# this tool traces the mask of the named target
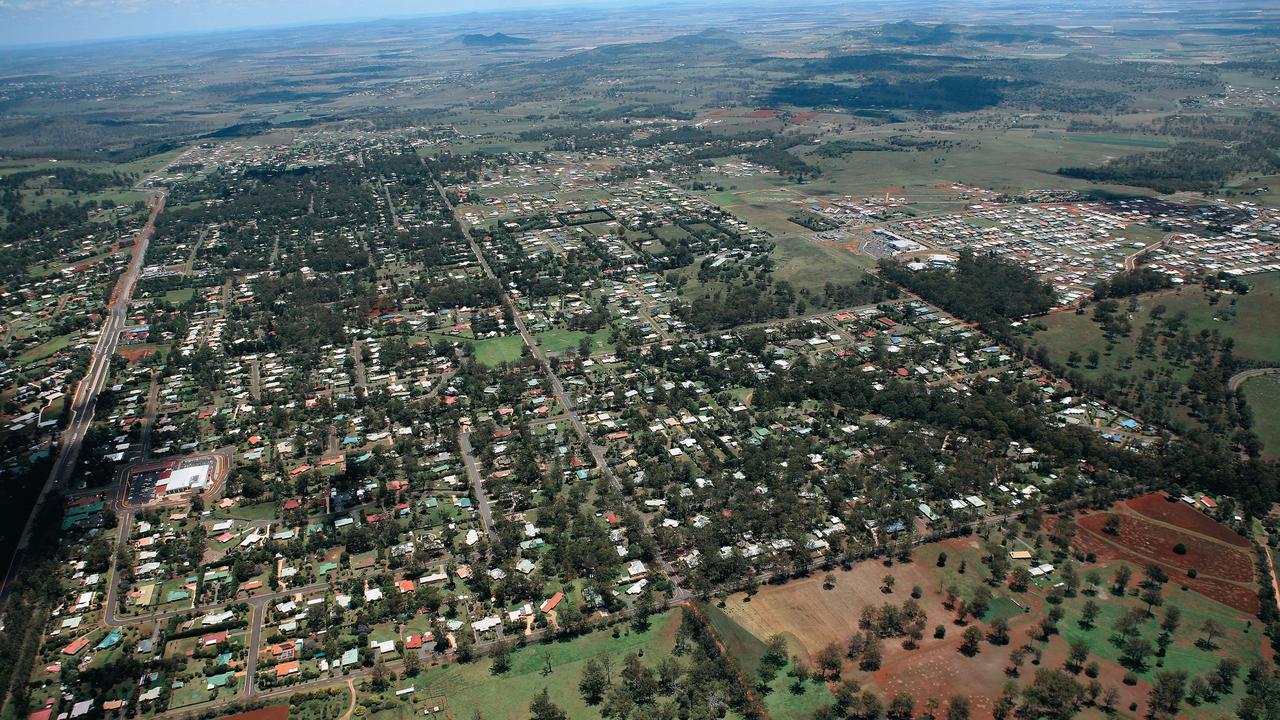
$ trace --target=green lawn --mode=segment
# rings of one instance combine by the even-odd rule
[[[477,362],[486,366],[493,367],[501,364],[514,362],[520,358],[524,346],[520,335],[512,335],[503,337],[481,340],[474,343],[474,355]]]
[[[16,364],[24,364],[34,362],[48,357],[68,347],[73,342],[73,337],[69,335],[61,335],[53,338],[20,354],[16,359]]]
[[[211,514],[216,518],[233,518],[251,522],[257,520],[272,520],[276,518],[276,504],[272,502],[267,502],[254,505],[236,506],[225,510],[217,509]]]
[[[1265,640],[1257,623],[1250,629],[1248,616],[1194,592],[1181,590],[1176,578],[1165,586],[1165,605],[1176,604],[1182,612],[1181,622],[1161,667],[1157,667],[1155,655],[1151,657],[1145,670],[1136,674],[1150,681],[1159,670],[1186,670],[1190,675],[1202,674],[1213,669],[1221,659],[1230,656],[1240,660],[1242,667],[1247,668],[1262,657],[1262,646]],[[1081,639],[1088,643],[1092,655],[1116,662],[1121,658],[1121,650],[1113,640],[1116,634],[1113,628],[1116,619],[1129,610],[1143,605],[1136,596],[1130,595],[1121,600],[1113,597],[1098,601],[1101,612],[1092,628],[1086,629],[1079,626],[1080,610],[1087,598],[1082,595],[1062,603],[1066,614],[1059,626],[1064,639],[1069,642]],[[1215,651],[1202,650],[1194,644],[1202,636],[1201,627],[1210,617],[1226,628],[1226,634],[1215,642],[1219,649]],[[1140,632],[1154,647],[1164,609],[1158,606],[1155,611],[1157,617],[1144,623]],[[1228,702],[1219,707],[1231,707]]]
[[[1262,443],[1264,454],[1273,457],[1280,456],[1280,376],[1268,375],[1249,379],[1241,386],[1245,393],[1247,403],[1252,412],[1254,422],[1253,429]]]
[[[627,653],[641,653],[643,662],[652,667],[671,652],[683,611],[676,609],[653,617],[649,629],[638,634],[627,625],[616,626],[620,636],[614,639],[610,628],[567,641],[533,644],[513,652],[509,671],[498,678],[490,674],[491,660],[485,658],[473,663],[449,665],[424,671],[412,679],[403,678],[395,687],[415,686],[414,706],[411,711],[406,700],[404,712],[389,711],[372,714],[374,718],[421,716],[424,705],[444,703],[442,707],[454,718],[471,718],[477,709],[487,718],[522,718],[528,716],[528,705],[534,695],[546,688],[554,702],[572,718],[597,717],[599,712],[585,704],[577,687],[587,660],[605,655],[611,656],[615,675]],[[550,655],[552,670],[549,675],[543,675],[544,653]]]
[[[812,680],[800,686],[795,686],[795,678],[790,675],[793,669],[793,665],[787,664],[769,685],[769,691],[763,699],[770,718],[806,718],[822,707],[830,707],[835,699],[829,687],[825,682]]]
[[[545,352],[556,353],[568,351],[576,351],[583,337],[591,337],[591,352],[610,349],[614,346],[608,342],[608,331],[604,330],[591,334],[580,331],[564,330],[551,330],[534,335],[536,342]]]

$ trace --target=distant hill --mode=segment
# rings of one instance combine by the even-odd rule
[[[710,28],[699,32],[679,35],[660,41],[611,44],[573,53],[547,61],[545,66],[556,68],[584,67],[597,68],[602,66],[626,63],[637,63],[642,65],[667,67],[672,64],[686,62],[695,57],[703,61],[711,57],[723,59],[735,54],[740,54],[743,48],[732,33],[716,28]]]
[[[461,36],[460,40],[463,45],[471,47],[497,47],[534,44],[535,40],[527,38],[512,36],[499,32],[487,35],[483,34],[466,34]]]

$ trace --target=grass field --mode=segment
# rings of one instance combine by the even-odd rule
[[[612,659],[616,673],[627,653],[636,652],[651,667],[671,652],[683,611],[676,609],[653,617],[649,629],[639,634],[626,625],[617,626],[620,636],[613,638],[611,628],[566,641],[530,645],[512,653],[510,671],[499,677],[491,675],[489,658],[467,664],[456,664],[425,670],[415,678],[402,680],[395,687],[415,686],[414,700],[403,702],[403,709],[374,713],[368,717],[383,719],[420,717],[427,706],[438,704],[454,718],[471,718],[477,709],[487,718],[528,718],[528,705],[534,695],[546,688],[554,702],[572,718],[597,717],[599,712],[585,704],[578,689],[585,661],[608,654]],[[550,655],[552,673],[543,675],[544,652]],[[500,682],[502,692],[494,692]]]
[[[1186,327],[1192,335],[1206,329],[1235,339],[1235,354],[1246,359],[1272,363],[1280,362],[1280,273],[1266,273],[1245,278],[1251,289],[1246,295],[1225,297],[1212,306],[1200,287],[1185,287],[1139,297],[1139,310],[1131,316],[1132,334],[1119,338],[1116,349],[1109,353],[1101,327],[1093,321],[1091,314],[1079,315],[1070,312],[1058,313],[1044,319],[1047,330],[1036,335],[1033,340],[1035,345],[1046,348],[1053,357],[1064,363],[1068,354],[1074,350],[1084,356],[1095,349],[1102,356],[1098,368],[1090,368],[1083,362],[1078,370],[1088,376],[1100,376],[1105,373],[1139,376],[1149,370],[1160,370],[1164,362],[1136,358],[1128,370],[1122,367],[1123,358],[1134,356],[1141,327],[1149,321],[1151,310],[1160,304],[1166,308],[1166,317],[1186,312]],[[1190,376],[1186,367],[1175,367],[1174,376],[1184,381]],[[1122,299],[1122,308],[1129,302]]]
[[[1085,142],[1127,147],[1162,149],[1169,147],[1169,141],[1153,138],[1136,136],[1101,134],[1069,133],[1065,136],[1068,141],[1075,142]]]
[[[875,261],[870,257],[856,254],[845,248],[816,242],[802,235],[791,235],[776,238],[776,251],[772,255],[778,267],[774,274],[775,280],[787,280],[798,289],[807,288],[820,293],[826,283],[845,284],[858,281]]]
[[[583,337],[591,337],[591,352],[610,349],[614,346],[608,342],[608,330],[590,334],[580,331],[564,330],[551,330],[534,335],[536,342],[545,352],[556,353],[568,351],[576,351]]]
[[[16,362],[20,364],[24,364],[34,362],[48,357],[68,347],[73,342],[73,337],[69,335],[65,335],[55,337],[24,352],[17,357]]]
[[[501,364],[514,362],[520,358],[524,346],[520,335],[513,335],[482,340],[474,342],[474,355],[477,362],[490,367],[494,367]]]
[[[1270,457],[1280,457],[1280,375],[1267,375],[1250,379],[1242,385],[1248,405],[1252,412],[1254,421],[1253,430],[1262,444],[1264,454]]]
[[[954,147],[908,152],[853,152],[840,158],[825,159],[809,156],[806,161],[817,162],[823,169],[823,174],[813,182],[799,187],[800,192],[813,195],[836,194],[866,195],[886,187],[900,187],[916,202],[918,210],[956,210],[960,204],[949,198],[943,201],[934,186],[944,183],[959,182],[1011,193],[1052,186],[1078,189],[1095,187],[1149,195],[1151,191],[1138,188],[1092,185],[1088,182],[1056,175],[1056,169],[1065,166],[1093,166],[1112,156],[1142,150],[1143,146],[1117,147],[1112,143],[1073,140],[1067,133],[1013,128],[1005,130],[973,130],[950,134],[922,135],[927,139],[949,140],[958,143]],[[884,141],[890,135],[901,132],[900,128],[871,128],[846,134],[845,140]]]

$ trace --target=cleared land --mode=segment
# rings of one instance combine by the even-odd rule
[[[1099,584],[1092,590],[1086,580],[1078,594],[1059,595],[1059,573],[1033,581],[1026,592],[1013,592],[1002,582],[994,583],[994,597],[982,619],[957,624],[943,589],[952,586],[963,599],[985,580],[984,549],[979,537],[953,539],[917,548],[910,563],[862,562],[847,571],[835,571],[835,586],[825,586],[822,572],[781,585],[766,586],[750,597],[740,593],[730,596],[719,619],[711,615],[727,646],[737,652],[745,671],[753,672],[764,652],[764,640],[777,633],[787,639],[790,653],[807,653],[811,661],[822,647],[833,641],[843,647],[858,628],[863,607],[903,603],[916,585],[922,592],[918,601],[927,614],[926,631],[916,650],[903,649],[900,637],[886,638],[882,666],[874,672],[862,672],[847,659],[841,674],[873,687],[888,698],[901,691],[915,696],[919,708],[931,697],[969,696],[977,717],[987,716],[1012,670],[1011,651],[1028,642],[1039,652],[1039,663],[1029,663],[1014,674],[1025,681],[1036,667],[1063,667],[1071,641],[1084,640],[1099,668],[1099,681],[1120,691],[1119,710],[1137,702],[1135,717],[1142,717],[1151,682],[1157,670],[1185,670],[1193,674],[1209,672],[1222,657],[1236,657],[1245,667],[1265,654],[1266,637],[1254,627],[1257,598],[1248,541],[1189,506],[1156,493],[1118,504],[1107,512],[1080,517],[1073,549],[1081,558],[1094,551],[1098,561],[1078,564],[1080,578],[1095,572]],[[1145,607],[1135,588],[1146,567],[1157,563],[1171,578],[1162,588],[1166,604],[1176,603],[1184,615],[1159,667],[1154,656],[1141,666],[1122,666],[1122,638],[1113,627],[1122,614]],[[965,625],[972,624],[986,632],[997,617],[1010,622],[1010,643],[1000,646],[984,640],[972,658],[959,652]],[[1240,683],[1216,705],[1184,708],[1182,717],[1212,718],[1212,707],[1232,707],[1243,693]],[[1038,639],[1041,620],[1053,605],[1063,608],[1064,617],[1047,641]],[[1110,583],[1116,569],[1127,564],[1135,577],[1126,594],[1118,595]],[[990,541],[1004,551],[1036,548],[1031,537],[1002,539],[996,534]],[[1210,645],[1204,645],[1203,623],[1211,618],[1224,626],[1223,634]],[[1155,644],[1161,607],[1142,625],[1138,634]],[[1120,533],[1115,537],[1097,531],[1112,512],[1121,518]],[[1102,610],[1093,624],[1083,620],[1083,606],[1091,598]],[[1187,578],[1187,567],[1202,566],[1198,579]],[[938,640],[931,632],[936,625],[945,626],[946,636]],[[893,592],[885,592],[884,576],[894,577]],[[1129,671],[1138,679],[1133,686],[1122,682]],[[945,568],[936,563],[942,551],[948,556]],[[1186,545],[1186,554],[1174,553],[1174,544]]]

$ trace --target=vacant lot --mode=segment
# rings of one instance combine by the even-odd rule
[[[512,335],[503,337],[482,340],[474,342],[474,354],[476,361],[487,366],[492,367],[505,363],[512,363],[520,358],[523,348],[523,341],[519,335]]]

